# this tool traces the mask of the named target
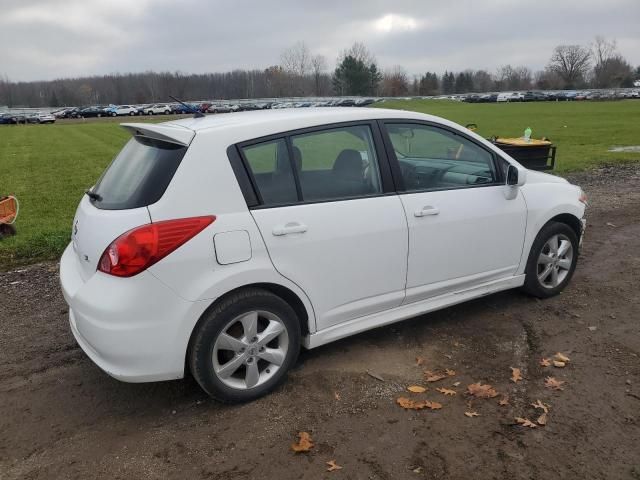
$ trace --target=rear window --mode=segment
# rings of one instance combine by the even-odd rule
[[[112,210],[132,209],[146,206],[155,203],[161,198],[174,175],[187,150],[186,146],[179,145],[143,137],[133,137],[125,146],[105,171],[97,183],[93,191],[102,198],[90,201],[98,208]]]

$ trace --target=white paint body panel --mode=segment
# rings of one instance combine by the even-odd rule
[[[308,108],[220,115],[162,123],[126,125],[129,131],[190,146],[161,200],[145,208],[122,211],[97,210],[84,196],[78,209],[79,239],[68,247],[60,262],[62,292],[70,307],[71,329],[86,353],[109,374],[126,382],[174,379],[184,376],[185,356],[192,331],[204,312],[221,296],[248,285],[268,284],[287,289],[300,300],[309,320],[304,345],[310,348],[360,332],[521,284],[526,261],[532,243],[541,227],[557,214],[569,214],[580,219],[584,213],[577,188],[556,177],[532,172],[512,200],[505,199],[503,187],[487,187],[454,191],[396,195],[275,208],[248,210],[225,151],[229,146],[239,142],[295,129],[348,121],[380,119],[417,119],[443,124],[473,138],[523,171],[519,164],[485,140],[452,122],[416,112],[359,108]],[[213,214],[217,219],[196,236],[144,272],[130,278],[117,278],[96,271],[97,258],[118,235],[145,223]],[[295,221],[306,225],[306,233],[273,236],[273,229]],[[439,216],[414,217],[411,211],[426,204],[438,204]]]

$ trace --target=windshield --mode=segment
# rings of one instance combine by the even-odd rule
[[[134,137],[129,141],[103,174],[93,190],[96,195],[91,201],[96,207],[102,209],[116,210],[137,208],[153,204],[161,198],[174,175],[188,147],[142,137]]]

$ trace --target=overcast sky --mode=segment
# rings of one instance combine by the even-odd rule
[[[544,68],[554,46],[561,44],[589,44],[597,34],[617,40],[619,51],[635,66],[640,65],[640,0],[448,0],[395,0],[391,1],[351,0],[179,0],[0,0],[0,75],[7,75],[12,80],[37,80],[120,72],[177,71],[192,73],[224,71],[236,68],[263,68],[278,63],[282,50],[302,40],[313,53],[325,55],[332,70],[339,52],[357,41],[365,42],[383,69],[401,65],[410,73],[485,68],[493,72],[500,64],[525,65],[535,70]]]

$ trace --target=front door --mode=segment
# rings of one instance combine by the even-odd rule
[[[463,290],[490,281],[514,275],[519,265],[523,246],[526,222],[526,206],[521,193],[511,200],[506,199],[504,193],[504,176],[498,167],[494,153],[459,133],[431,125],[393,122],[385,124],[390,144],[393,148],[403,185],[403,192],[400,196],[406,215],[409,228],[409,255],[407,281],[406,304],[445,293]]]

